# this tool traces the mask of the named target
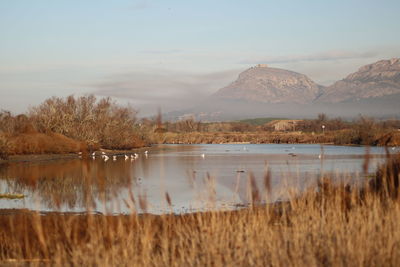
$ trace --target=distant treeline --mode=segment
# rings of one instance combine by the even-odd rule
[[[314,119],[292,120],[273,118],[261,118],[238,121],[224,122],[203,122],[192,119],[188,119],[175,122],[161,122],[161,114],[152,120],[146,119],[141,122],[145,132],[152,132],[156,134],[153,138],[153,142],[172,143],[192,142],[209,143],[229,142],[280,143],[293,143],[297,142],[302,143],[316,143],[320,142],[337,144],[376,145],[388,145],[397,144],[400,140],[400,120],[394,119],[379,120],[372,118],[361,116],[352,120],[345,120],[341,118],[329,118],[324,114],[320,114]],[[276,130],[275,123],[293,123],[293,126],[287,127],[283,130]],[[214,134],[215,140],[212,139]]]

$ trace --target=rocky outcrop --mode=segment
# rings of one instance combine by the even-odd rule
[[[325,88],[320,96],[316,100],[316,102],[328,102],[333,103],[347,101],[356,101],[365,98],[373,98],[400,93],[400,59],[398,58],[387,60],[382,60],[375,63],[363,66],[356,72],[349,75],[344,79],[337,82],[330,86]]]
[[[271,68],[266,65],[260,64],[241,73],[236,81],[221,89],[212,96],[219,99],[230,100],[243,100],[251,102],[255,101],[263,103],[294,103],[303,104],[312,102],[319,94],[321,87],[315,83],[305,75],[291,71],[275,68]]]

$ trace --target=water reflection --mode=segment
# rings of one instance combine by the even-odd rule
[[[98,199],[105,201],[110,201],[114,195],[118,193],[122,187],[129,187],[131,183],[135,181],[131,176],[131,170],[133,166],[121,161],[117,161],[110,164],[101,160],[97,160],[93,162],[89,160],[62,160],[57,161],[30,163],[13,163],[0,167],[0,176],[2,179],[2,184],[1,189],[5,189],[9,192],[18,192],[26,194],[28,201],[32,201],[35,195],[40,198],[40,205],[45,209],[72,209],[86,207],[88,204],[94,207]]]
[[[23,208],[56,211],[83,211],[90,207],[93,211],[108,212],[130,212],[133,206],[140,212],[146,211],[157,213],[170,209],[177,212],[202,209],[208,205],[234,205],[250,201],[254,196],[252,188],[256,184],[260,195],[267,196],[266,200],[271,202],[287,198],[289,193],[288,188],[294,188],[300,191],[315,183],[322,171],[334,178],[355,181],[363,176],[362,165],[365,148],[359,147],[325,147],[321,158],[321,148],[317,145],[298,145],[294,146],[278,145],[169,145],[150,148],[147,156],[142,152],[137,160],[125,160],[124,155],[119,155],[116,161],[111,160],[104,162],[101,158],[81,160],[76,159],[25,163],[11,163],[0,166],[0,192],[21,193],[26,195],[25,199],[12,201],[0,199],[0,208]],[[372,155],[367,172],[372,172],[383,159],[384,149],[374,147],[371,151]],[[147,207],[139,207],[144,198]],[[167,204],[166,191],[172,207]],[[266,183],[266,172],[270,174]]]

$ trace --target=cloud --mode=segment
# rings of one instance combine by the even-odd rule
[[[151,6],[152,5],[148,1],[142,0],[144,1],[136,1],[133,5],[132,4],[130,8],[134,10],[138,10],[150,8]]]
[[[94,94],[102,96],[107,96],[127,100],[140,109],[146,111],[150,108],[154,111],[156,106],[161,106],[165,111],[186,108],[195,105],[222,87],[225,86],[237,77],[241,70],[231,70],[212,73],[190,73],[161,70],[155,70],[151,71],[139,71],[119,74],[107,77],[102,81],[90,85],[94,90]]]
[[[240,62],[240,63],[245,64],[250,64],[265,63],[269,64],[286,63],[292,63],[303,62],[308,61],[308,62],[312,61],[316,62],[317,61],[328,61],[348,59],[372,58],[378,56],[378,53],[370,51],[368,52],[360,52],[342,51],[327,51],[325,52],[306,55],[299,55],[277,56],[270,56],[270,57],[247,59]]]
[[[140,53],[147,54],[173,54],[182,53],[183,51],[184,50],[174,49],[171,49],[167,50],[146,50],[140,51]]]

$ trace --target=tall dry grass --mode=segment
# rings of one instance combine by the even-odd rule
[[[2,264],[20,264],[28,262],[34,264],[96,266],[400,266],[400,205],[398,196],[386,193],[399,189],[398,185],[389,182],[395,177],[399,177],[398,158],[390,159],[380,170],[373,181],[378,181],[390,187],[380,187],[372,184],[362,188],[353,188],[347,185],[333,184],[324,179],[317,188],[310,190],[288,202],[268,206],[254,205],[261,197],[255,183],[250,183],[254,203],[251,207],[235,211],[218,211],[180,215],[169,214],[160,216],[131,214],[118,216],[50,214],[44,216],[33,212],[20,212],[0,215],[0,259]],[[134,210],[135,205],[146,205],[137,202],[146,202],[141,197],[131,196],[126,203]],[[173,197],[166,193],[166,203],[173,203]]]
[[[309,144],[318,143],[333,143],[335,136],[329,133],[324,135],[320,134],[314,135],[309,133],[290,132],[292,133],[275,132],[203,132],[180,133],[168,132],[165,133],[149,133],[148,136],[153,143],[174,144],[209,144],[232,143],[241,143],[245,142],[257,144],[276,143],[276,144],[283,143],[305,143]]]

